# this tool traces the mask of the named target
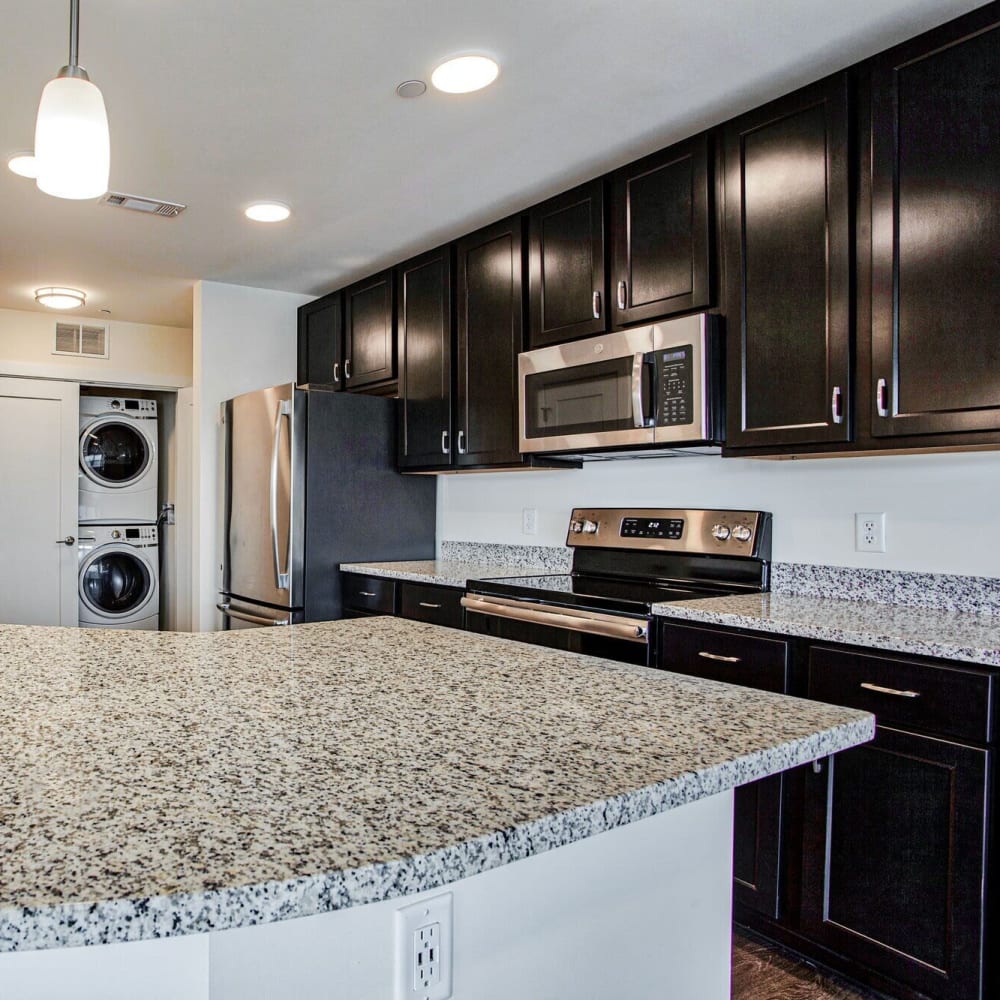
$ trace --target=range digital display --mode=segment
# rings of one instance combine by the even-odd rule
[[[683,519],[641,518],[624,518],[621,523],[620,536],[624,538],[641,538],[678,540],[682,537],[685,523]]]

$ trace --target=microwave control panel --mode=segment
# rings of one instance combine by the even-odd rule
[[[664,427],[690,424],[694,422],[693,361],[693,344],[655,351],[655,375],[657,386],[658,411],[656,415],[656,425]]]

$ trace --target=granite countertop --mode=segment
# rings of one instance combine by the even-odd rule
[[[871,738],[874,719],[864,713],[383,616],[271,629],[195,634],[0,626],[0,951],[92,944],[210,931],[312,914],[426,890],[578,840],[817,758]]]
[[[928,656],[1000,667],[1000,616],[925,607],[771,593],[716,598],[654,605],[654,614],[700,623],[735,627],[868,647],[875,649]]]
[[[339,570],[372,576],[464,588],[469,579],[488,579],[506,577],[533,570],[540,574],[547,571],[542,567],[529,567],[501,564],[474,563],[455,560],[437,560],[341,564]]]

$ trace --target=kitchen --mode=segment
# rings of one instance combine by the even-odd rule
[[[773,561],[778,564],[891,570],[898,575],[886,578],[901,589],[914,584],[913,574],[947,574],[953,577],[995,578],[995,544],[980,532],[984,513],[996,485],[995,459],[989,451],[957,451],[952,454],[904,454],[805,462],[752,461],[746,458],[699,455],[654,461],[588,463],[581,469],[437,477],[437,536],[439,555],[447,542],[563,547],[569,511],[582,502],[594,507],[642,506],[657,509],[676,505],[767,510],[774,515]],[[686,139],[692,134],[811,82],[960,13],[961,9],[924,11],[925,21],[891,29],[870,26],[851,49],[817,55],[779,82],[757,83],[757,92],[742,91],[738,105],[732,97],[733,85],[715,113],[706,108],[701,121],[664,129],[662,108],[654,120],[658,138],[626,148],[624,144],[588,168],[588,155],[551,154],[561,161],[549,184],[540,186],[541,166],[517,164],[527,174],[511,178],[507,196],[490,207],[443,173],[441,182],[451,193],[452,227],[432,231],[413,222],[413,232],[431,233],[423,242],[409,245],[397,235],[384,236],[381,249],[364,264],[345,264],[340,281],[334,278],[337,268],[327,262],[313,281],[302,278],[331,252],[309,244],[320,238],[294,214],[296,252],[304,255],[296,288],[313,288],[313,296],[229,284],[233,277],[207,261],[197,273],[219,277],[196,284],[193,302],[191,388],[175,375],[134,371],[117,385],[177,388],[177,409],[190,428],[190,455],[178,464],[193,498],[186,513],[178,490],[178,536],[190,530],[191,546],[178,557],[189,565],[188,586],[179,587],[177,623],[199,630],[217,629],[221,525],[219,404],[234,395],[281,381],[318,381],[296,374],[294,314],[320,291],[371,275],[452,237],[462,240],[478,226],[545,201],[576,184]],[[827,442],[850,430],[861,440],[871,438],[872,410],[859,335],[856,373],[848,363],[848,382],[829,380],[842,391],[840,405],[851,408],[856,420],[823,420]],[[19,195],[55,233],[75,233],[71,225],[92,224],[98,207]],[[885,512],[885,553],[858,552],[855,546],[855,513]],[[95,374],[99,361],[80,361],[63,376],[88,384],[116,384]],[[966,429],[957,439],[936,438],[950,448],[992,443],[989,434]],[[27,137],[37,100],[34,85],[17,102]],[[44,358],[32,356],[4,371],[12,375],[37,374]],[[464,129],[474,129],[480,112],[466,98],[458,107]],[[828,445],[794,434],[790,454],[822,450]],[[389,115],[412,115],[422,104],[394,98]],[[230,244],[261,248],[271,236],[231,236]],[[385,179],[386,196],[412,202],[412,194]],[[904,438],[896,450],[933,447],[935,440]],[[380,224],[381,212],[404,207],[387,203],[364,219],[371,229]],[[504,68],[495,89],[482,95],[500,94],[513,72]],[[175,223],[135,217],[122,225],[156,224],[164,227]],[[741,448],[767,450],[767,444],[744,437]],[[15,273],[15,262],[7,250],[2,269]],[[449,449],[462,448],[457,422]],[[837,581],[841,588],[859,585],[848,574]],[[400,135],[412,134],[413,124],[400,120]],[[96,78],[97,54],[85,59]],[[80,285],[86,284],[83,265],[75,263]],[[751,427],[728,436],[731,447]],[[614,284],[606,286],[605,301],[613,303]],[[142,190],[170,195],[150,182]],[[116,319],[112,326],[112,344],[120,342]],[[70,280],[67,272],[44,280]],[[10,313],[24,308],[7,301]],[[726,90],[718,80],[720,103]],[[824,415],[830,393],[823,392]],[[284,196],[297,207],[301,199]],[[27,284],[42,285],[33,275]],[[461,294],[461,278],[453,291]]]

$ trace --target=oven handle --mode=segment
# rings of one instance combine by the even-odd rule
[[[624,618],[562,608],[557,609],[548,606],[493,600],[465,594],[461,600],[461,605],[469,612],[519,621],[544,625],[601,636],[620,639],[648,645],[648,622],[644,619]]]

